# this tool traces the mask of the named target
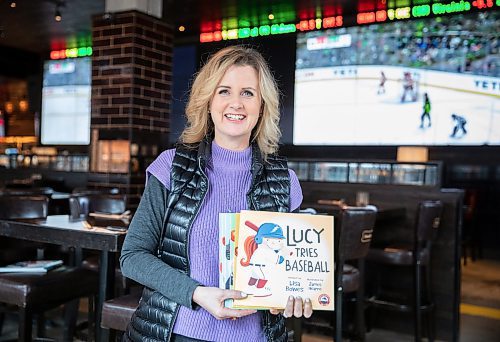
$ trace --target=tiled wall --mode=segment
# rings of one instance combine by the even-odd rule
[[[168,139],[171,100],[172,66],[172,43],[173,35],[172,26],[158,19],[136,11],[129,11],[106,15],[100,15],[93,18],[92,36],[93,40],[92,73],[92,108],[91,127],[93,136],[91,146],[91,165],[93,165],[98,157],[95,147],[98,140],[124,139],[135,145],[139,153],[131,158],[131,165],[127,176],[109,177],[100,173],[90,177],[89,187],[108,186],[106,179],[120,179],[123,184],[119,187],[128,195],[130,208],[136,208],[144,187],[144,171],[147,165],[162,148],[162,142]]]

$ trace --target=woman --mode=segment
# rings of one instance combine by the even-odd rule
[[[280,135],[279,126],[279,96],[275,81],[263,57],[255,50],[237,45],[221,50],[212,56],[198,74],[193,84],[188,104],[186,108],[187,126],[182,134],[177,148],[163,152],[147,169],[148,181],[141,202],[129,228],[120,259],[123,275],[146,286],[141,301],[124,336],[125,340],[139,341],[148,338],[167,341],[243,341],[286,341],[284,317],[301,316],[309,317],[312,313],[311,301],[290,297],[284,311],[235,310],[224,307],[224,299],[246,297],[241,291],[218,289],[218,213],[223,212],[238,212],[245,209],[287,212],[298,209],[302,200],[301,188],[295,174],[287,168],[285,160],[275,155]]]

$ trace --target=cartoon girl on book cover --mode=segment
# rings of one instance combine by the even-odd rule
[[[244,244],[245,253],[247,257],[240,260],[240,264],[245,267],[251,266],[252,273],[249,279],[246,293],[258,297],[266,297],[271,295],[270,289],[267,285],[269,279],[268,276],[272,270],[271,266],[283,263],[285,259],[283,254],[285,247],[285,238],[283,234],[283,230],[279,225],[272,223],[264,223],[258,227],[249,221],[244,224],[258,232],[256,235],[247,237]]]

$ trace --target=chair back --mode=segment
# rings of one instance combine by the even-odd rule
[[[34,196],[22,196],[0,195],[0,219],[46,219],[48,212],[48,205],[49,201],[47,197],[42,195]]]
[[[72,194],[73,195],[80,195],[78,196],[87,195],[97,195],[101,194],[105,195],[106,194],[119,194],[120,192],[118,188],[100,188],[92,189],[80,187],[78,187],[73,189]]]
[[[348,260],[362,259],[367,255],[372,238],[377,211],[376,207],[348,207],[342,209],[339,231],[340,231],[339,237],[338,252],[339,262],[342,263]]]
[[[21,196],[35,196],[40,195],[49,196],[53,194],[54,190],[50,187],[28,187],[24,188],[9,188],[1,189],[0,191],[0,195]]]
[[[419,203],[418,208],[417,216],[415,234],[416,232],[416,241],[422,243],[428,241],[432,241],[436,237],[438,228],[439,228],[443,206],[441,201],[426,200]]]
[[[99,194],[94,194],[92,195],[71,195],[69,199],[70,213],[71,218],[76,219],[86,217],[89,213],[96,212],[111,214],[122,214],[126,209],[126,199],[125,195]]]
[[[299,212],[300,213],[316,215],[317,213],[316,209],[308,207],[309,208],[300,209]]]

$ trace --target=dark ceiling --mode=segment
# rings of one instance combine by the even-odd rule
[[[104,12],[104,0],[66,0],[60,10],[63,19],[58,23],[54,18],[56,6],[56,1],[38,0],[22,0],[16,1],[16,8],[10,8],[10,1],[0,0],[0,9],[0,45],[36,52],[43,53],[55,49],[61,49],[66,47],[66,41],[73,39],[86,39],[90,36],[91,16]]]
[[[17,0],[15,9],[10,7],[11,1],[5,0],[0,0],[0,46],[15,48],[38,53],[46,53],[53,49],[64,49],[77,39],[78,45],[82,45],[84,41],[90,39],[91,16],[105,13],[105,0]],[[202,23],[218,21],[224,18],[247,18],[252,26],[267,20],[268,13],[272,12],[280,14],[285,19],[291,20],[296,22],[305,16],[312,18],[322,9],[329,8],[335,10],[352,11],[353,5],[365,0],[352,1],[347,0],[199,0],[163,0],[163,17],[166,21],[173,22],[176,28],[180,25],[186,26],[186,31],[181,33],[176,30],[176,38],[197,41]],[[60,9],[63,19],[59,22],[54,20],[54,16],[57,4],[61,4]],[[385,0],[369,0],[372,3]]]

